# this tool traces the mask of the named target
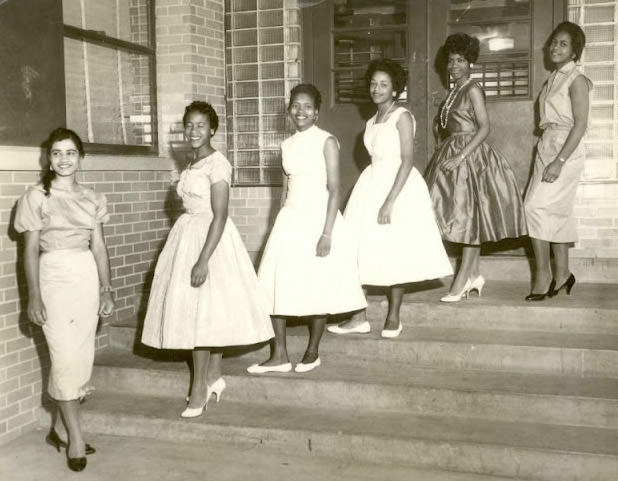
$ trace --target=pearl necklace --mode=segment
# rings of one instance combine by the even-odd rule
[[[393,106],[394,106],[396,102],[393,100],[391,104],[384,113],[384,114],[380,116],[380,114],[379,110],[376,114],[376,118],[374,123],[377,124],[387,116]]]
[[[444,105],[440,113],[440,124],[442,128],[446,128],[448,122],[448,118],[451,108],[455,102],[460,91],[469,83],[471,79],[469,78],[460,86],[456,81],[454,87],[450,91],[448,95]]]

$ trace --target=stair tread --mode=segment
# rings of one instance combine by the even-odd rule
[[[446,481],[506,481],[508,478],[461,473],[424,470],[405,466],[377,464],[355,460],[316,456],[292,452],[281,453],[260,446],[252,447],[229,443],[181,442],[125,436],[115,436],[87,433],[87,440],[97,448],[97,455],[88,461],[88,469],[79,475],[80,479],[93,480],[126,480],[129,472],[131,481],[183,481],[189,479],[202,479],[207,472],[208,478],[220,481],[236,481],[249,478],[253,481],[271,481],[275,479],[288,479],[296,481]],[[44,432],[37,431],[25,434],[15,441],[0,447],[3,470],[7,480],[62,479],[68,478],[65,456],[49,456],[49,447],[41,442]]]
[[[323,433],[371,436],[387,439],[420,440],[442,443],[463,443],[486,444],[573,453],[618,456],[618,431],[596,428],[546,425],[436,416],[422,416],[390,411],[351,410],[314,407],[309,399],[306,407],[239,402],[210,403],[204,416],[188,420],[180,419],[179,414],[185,405],[181,392],[177,398],[148,396],[122,393],[98,392],[96,396],[83,406],[83,415],[90,413],[109,414],[118,424],[128,417],[136,418],[166,420],[172,423],[191,423],[228,428],[237,428],[248,432],[252,430],[283,431],[299,431],[305,433]]]
[[[575,309],[618,310],[618,284],[577,283],[573,289],[572,295],[568,296],[561,292],[558,296],[541,302],[525,302],[523,298],[529,293],[530,286],[529,282],[505,281],[487,281],[483,291],[483,297],[478,297],[473,293],[471,299],[452,304],[441,303],[438,299],[447,293],[448,286],[440,281],[431,281],[409,285],[403,301],[404,305],[415,304],[430,304],[442,312],[456,315],[457,309],[470,310],[492,307],[509,308],[515,307],[520,308],[532,316],[544,309],[570,310]],[[121,319],[115,320],[111,324],[118,326],[135,327],[140,324],[137,315]],[[370,304],[379,304],[385,299],[384,295],[371,294],[367,297]]]
[[[551,374],[517,373],[497,371],[445,369],[432,368],[370,360],[354,359],[344,356],[331,354],[322,357],[322,367],[308,373],[265,374],[258,377],[305,380],[311,382],[334,382],[410,386],[432,389],[445,389],[472,392],[484,392],[510,394],[564,396],[618,400],[618,379],[577,377]],[[122,350],[108,349],[96,355],[95,365],[102,366],[138,369],[173,370],[188,372],[188,367],[183,358],[188,359],[189,353],[179,353],[176,361],[159,360],[141,356]],[[241,357],[229,357],[224,360],[225,375],[240,377],[257,377],[246,373],[246,367],[252,363],[263,361],[262,353],[252,353]]]

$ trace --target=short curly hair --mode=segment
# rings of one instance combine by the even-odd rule
[[[579,25],[568,21],[564,21],[556,26],[556,27],[551,34],[548,41],[548,45],[551,43],[556,34],[563,32],[568,34],[571,40],[572,49],[575,56],[574,61],[578,61],[581,57],[586,41],[585,33]]]
[[[448,54],[458,54],[463,56],[469,63],[473,63],[477,61],[480,51],[480,43],[479,39],[461,32],[457,32],[447,37],[443,48],[446,60],[448,60]]]
[[[373,76],[378,71],[386,73],[390,78],[393,85],[393,89],[396,95],[395,99],[399,98],[401,94],[405,89],[407,84],[407,73],[400,64],[388,58],[378,59],[372,61],[367,68],[365,75],[365,80],[368,88],[370,84]]]
[[[319,111],[321,104],[321,95],[318,89],[314,85],[306,83],[296,85],[290,92],[290,97],[289,106],[293,103],[295,96],[302,94],[306,94],[313,98],[314,105],[315,109]]]
[[[189,115],[194,112],[197,112],[202,114],[208,116],[209,120],[210,128],[216,132],[218,128],[219,124],[219,119],[217,114],[212,105],[206,102],[202,101],[194,101],[186,107],[183,117],[183,126],[186,126],[188,119]]]

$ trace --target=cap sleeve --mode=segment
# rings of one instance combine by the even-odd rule
[[[95,223],[105,223],[109,221],[109,215],[107,205],[107,200],[104,194],[100,193],[96,193],[96,204]]]
[[[35,187],[31,187],[27,192],[22,195],[18,202],[14,223],[14,227],[16,231],[21,233],[27,231],[37,231],[42,229],[44,225],[42,207],[45,195],[41,190]]]
[[[211,171],[209,175],[211,184],[213,184],[222,180],[226,181],[229,184],[231,184],[231,180],[232,168],[228,160],[221,154],[214,156],[213,165]]]

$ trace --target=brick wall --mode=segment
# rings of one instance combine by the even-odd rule
[[[574,249],[571,249],[570,255],[577,257],[608,258],[618,258],[618,182],[600,182],[596,183],[582,183],[578,189],[575,207],[575,217],[577,218],[579,239]]]

